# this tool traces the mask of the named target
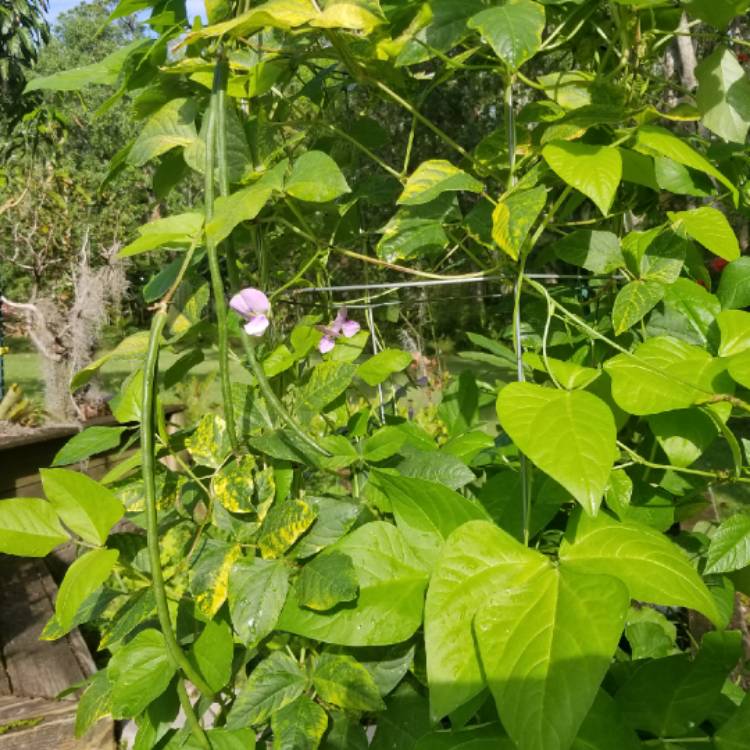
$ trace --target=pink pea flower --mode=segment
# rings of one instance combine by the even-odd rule
[[[248,335],[257,337],[262,336],[269,325],[269,320],[266,314],[270,311],[270,302],[263,291],[253,288],[245,288],[233,296],[230,301],[230,307],[247,321],[243,328]]]
[[[346,307],[341,307],[338,312],[335,319],[327,326],[321,328],[324,334],[319,343],[318,348],[321,353],[325,354],[329,352],[334,348],[336,339],[343,335],[346,338],[350,338],[357,334],[360,330],[360,324],[356,321],[347,318],[347,312]]]

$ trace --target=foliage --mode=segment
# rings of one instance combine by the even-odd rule
[[[748,211],[748,81],[735,47],[747,3],[437,0],[414,2],[271,0],[235,13],[226,5],[208,4],[208,25],[187,24],[180,5],[122,2],[113,16],[150,8],[153,37],[90,65],[36,79],[32,87],[68,90],[106,81],[130,95],[141,127],[116,164],[155,165],[154,182],[171,190],[185,174],[202,176],[202,199],[140,228],[122,255],[176,253],[145,286],[154,307],[150,331],[125,340],[122,349],[142,355],[143,366],[124,381],[113,409],[123,432],[82,433],[56,458],[63,465],[127,437],[141,447],[94,486],[66,468],[44,472],[46,499],[18,499],[0,504],[1,550],[41,556],[70,535],[82,545],[44,635],[56,638],[83,621],[97,623],[112,660],[87,685],[79,706],[79,734],[102,714],[138,719],[137,748],[273,747],[277,750],[368,747],[365,726],[374,727],[374,750],[480,747],[550,750],[693,746],[743,747],[749,726],[741,631],[732,628],[736,592],[749,592],[747,440],[750,336],[745,257]],[[297,288],[333,278],[463,280],[491,282],[508,300],[463,358],[490,371],[470,367],[445,384],[440,405],[406,415],[396,386],[417,389],[409,353],[385,347],[386,320],[339,309],[327,298],[306,315],[299,314]],[[219,352],[222,406],[173,434],[165,429],[160,392],[185,379],[214,342]],[[674,75],[675,48],[686,67],[685,34],[698,66],[696,98]],[[79,387],[103,364],[97,360],[73,378]],[[179,355],[170,368],[159,368],[160,349]],[[242,381],[229,376],[230,357],[243,363]],[[209,730],[205,715],[212,703],[217,717]],[[188,724],[173,727],[180,705]],[[124,515],[136,531],[114,525]]]
[[[85,98],[42,91],[27,95],[26,114],[0,140],[3,168],[0,178],[0,228],[6,261],[0,269],[0,287],[8,298],[33,302],[40,297],[69,298],[81,249],[86,242],[90,245],[94,268],[107,263],[107,251],[124,241],[157,210],[144,173],[107,174],[107,164],[136,131],[129,115],[128,100],[111,99],[111,91],[100,86],[91,88]],[[105,2],[84,3],[58,17],[49,42],[40,52],[38,64],[27,76],[32,86],[36,77],[73,65],[84,65],[95,61],[124,45],[143,37],[140,25],[122,21],[105,27],[109,12]],[[8,126],[11,113],[1,117],[3,130]],[[132,268],[129,273],[138,279],[139,268]]]
[[[26,80],[26,69],[31,67],[38,59],[40,47],[49,40],[49,29],[44,16],[47,10],[46,0],[4,0],[0,5],[0,112],[14,116],[13,110],[20,105],[20,95]]]

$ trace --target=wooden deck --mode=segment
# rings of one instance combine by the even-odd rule
[[[96,668],[86,644],[77,629],[56,642],[39,641],[43,627],[53,612],[57,588],[43,560],[19,558],[0,555],[0,691],[0,750],[115,750],[113,722],[109,719],[102,720],[82,739],[76,741],[73,730],[76,708],[76,697],[72,696],[60,701],[54,700],[57,694],[93,673]]]
[[[50,466],[56,453],[82,428],[75,426],[60,426],[56,427],[41,427],[26,435],[0,437],[0,498],[11,497],[44,497],[38,472],[40,467]],[[71,469],[85,469],[88,474],[98,479],[122,459],[115,450],[91,458],[84,464],[76,464],[65,468]],[[82,427],[98,425],[111,426],[117,424],[110,416],[89,420]]]

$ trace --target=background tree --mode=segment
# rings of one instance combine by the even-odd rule
[[[47,0],[0,0],[0,111],[12,117],[18,116],[17,109],[21,103],[20,95],[26,83],[27,70],[37,61],[40,47],[49,40],[49,30],[45,15],[48,9]]]
[[[59,417],[75,417],[75,408],[66,392],[72,368],[81,366],[93,356],[105,322],[120,319],[120,306],[127,301],[127,263],[112,260],[117,248],[152,212],[154,201],[147,172],[132,170],[108,173],[108,165],[122,145],[132,139],[135,125],[129,115],[130,97],[114,98],[106,88],[92,87],[83,98],[48,92],[34,92],[23,97],[34,103],[0,145],[6,170],[0,180],[0,203],[6,208],[0,217],[0,234],[5,262],[0,265],[0,291],[13,305],[7,305],[21,316],[44,362],[47,411]],[[119,48],[144,37],[142,29],[136,20],[123,20],[107,25],[112,4],[100,1],[82,4],[59,16],[48,44],[41,53],[33,76],[95,63]],[[140,270],[134,266],[129,271],[140,276]]]

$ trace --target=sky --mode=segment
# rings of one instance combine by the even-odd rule
[[[72,8],[79,4],[82,0],[49,0],[49,12],[48,16],[51,23],[54,23],[55,19],[63,12]],[[190,19],[195,15],[205,15],[203,0],[186,0],[188,16]]]

